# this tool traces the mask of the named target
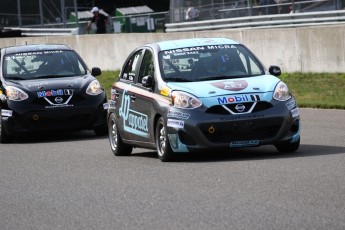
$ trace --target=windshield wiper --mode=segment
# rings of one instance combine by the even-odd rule
[[[179,77],[171,78],[173,77],[169,78],[164,78],[164,81],[181,82],[191,82],[191,80],[183,78],[177,78]]]
[[[245,77],[247,76],[213,76],[211,77],[199,78],[198,81],[216,80],[227,79],[240,78]]]
[[[27,80],[27,78],[25,78],[17,76],[9,76],[5,77],[6,79],[13,80]]]
[[[54,78],[69,77],[74,76],[75,75],[40,75],[38,76],[32,77],[32,79],[39,79]]]

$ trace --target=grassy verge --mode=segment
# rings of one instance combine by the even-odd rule
[[[299,107],[322,108],[345,109],[345,73],[334,74],[324,73],[291,73],[287,74],[282,74],[281,79],[288,85],[289,89],[296,98]]]
[[[322,108],[345,109],[345,73],[334,74],[324,73],[284,73],[280,77],[288,86],[290,90],[296,98],[299,107],[318,108]],[[116,80],[119,74],[119,71],[103,71],[101,76],[98,77],[98,79],[107,92],[108,98],[110,98],[110,91],[112,83]]]

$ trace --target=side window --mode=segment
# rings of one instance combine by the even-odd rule
[[[142,50],[140,50],[133,54],[133,55],[129,60],[126,65],[124,69],[124,71],[121,77],[123,79],[129,80],[130,81],[134,81],[136,75],[137,69],[139,65],[138,64],[138,60],[139,62],[141,55],[142,57]]]
[[[154,77],[154,70],[153,55],[151,51],[147,50],[146,50],[144,55],[141,67],[139,74],[139,77],[138,82],[141,83],[142,78],[149,75],[153,77]]]

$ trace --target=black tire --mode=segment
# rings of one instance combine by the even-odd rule
[[[114,114],[112,113],[111,113],[108,120],[108,135],[111,148],[112,151],[115,156],[128,156],[131,154],[133,147],[124,143],[123,142],[118,130],[116,123],[116,119]]]
[[[173,161],[175,157],[173,152],[171,148],[169,140],[167,136],[165,123],[163,118],[161,117],[160,117],[157,122],[155,136],[155,140],[157,148],[158,158],[163,162]]]
[[[7,133],[3,126],[2,120],[2,116],[0,114],[0,143],[8,143],[12,141],[12,136]],[[1,109],[0,111],[1,113]]]
[[[285,142],[277,144],[275,144],[276,149],[281,153],[290,153],[294,152],[299,148],[300,144],[300,137],[297,142],[290,143],[290,140],[289,142]]]

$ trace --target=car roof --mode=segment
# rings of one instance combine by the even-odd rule
[[[3,48],[5,50],[5,54],[17,53],[22,52],[31,52],[45,50],[70,50],[72,49],[67,46],[62,44],[33,44],[29,45],[24,45],[14,46]]]
[[[155,43],[160,47],[160,50],[165,50],[178,49],[188,47],[206,46],[209,45],[217,45],[234,44],[238,44],[240,43],[236,41],[231,39],[225,38],[194,38],[190,39],[184,39],[165,41]]]

